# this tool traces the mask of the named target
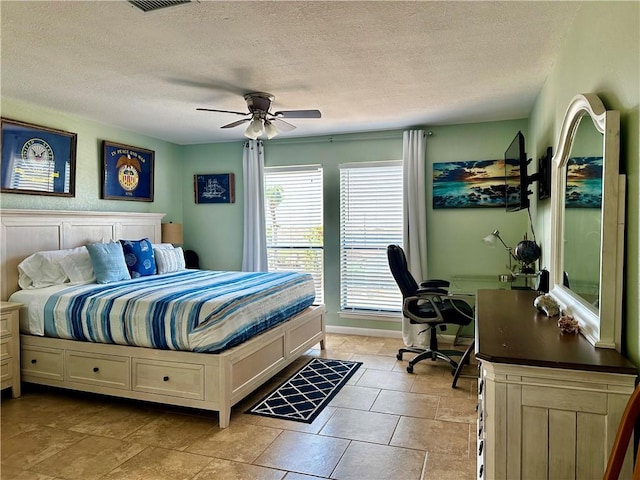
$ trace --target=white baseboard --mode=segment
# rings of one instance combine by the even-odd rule
[[[352,327],[337,326],[331,325],[326,325],[326,332],[331,333],[347,335],[352,335],[376,337],[393,338],[402,339],[402,332],[393,330],[376,329]],[[454,340],[456,335],[441,335],[439,334],[438,339],[451,344]],[[474,340],[471,338],[463,337],[458,339],[458,345],[469,345]]]
[[[327,333],[332,333],[348,335],[370,336],[375,337],[398,338],[402,338],[402,331],[378,329],[339,326],[327,325],[326,328]]]

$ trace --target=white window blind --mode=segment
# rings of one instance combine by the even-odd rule
[[[401,294],[389,269],[386,251],[388,245],[393,243],[402,245],[403,233],[403,175],[401,162],[378,162],[374,163],[346,164],[340,166],[340,246],[341,310],[348,311],[401,312],[402,300]]]
[[[269,271],[280,271],[285,270],[311,273],[314,278],[316,293],[316,303],[323,303],[323,196],[322,167],[317,165],[310,166],[286,167],[265,167],[265,211],[268,263]]]

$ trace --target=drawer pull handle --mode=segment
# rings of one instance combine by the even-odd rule
[[[479,384],[479,394],[481,395],[483,391],[483,383],[484,383],[482,379]]]
[[[167,382],[168,380],[169,382],[169,376],[164,376],[163,379],[163,381]]]
[[[479,451],[478,455],[480,456],[482,455],[483,447],[483,441],[481,441],[479,445]]]
[[[99,372],[99,368],[97,367],[93,367],[93,372],[95,373]]]
[[[483,475],[484,465],[481,465],[480,467],[479,474],[480,479]]]
[[[37,363],[37,359],[33,358],[35,359],[31,359],[31,364],[35,364]]]

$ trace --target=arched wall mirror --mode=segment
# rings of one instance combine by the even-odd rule
[[[621,338],[622,284],[625,186],[623,175],[619,175],[619,112],[605,109],[600,99],[595,94],[582,94],[574,97],[565,113],[552,170],[551,277],[552,282],[550,294],[559,302],[564,313],[574,316],[579,322],[581,332],[595,347],[614,348],[620,352]]]

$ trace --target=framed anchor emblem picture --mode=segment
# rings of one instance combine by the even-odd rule
[[[224,203],[235,203],[235,182],[233,173],[228,173],[224,174],[198,174],[194,175],[194,182],[195,204],[201,204]]]
[[[108,199],[142,201],[152,202],[154,194],[154,151],[142,148],[119,144],[104,140],[103,144],[102,167],[102,186],[101,199]]]
[[[6,193],[16,193],[36,195],[48,195],[66,197],[75,197],[75,179],[77,134],[60,130],[10,119],[1,118],[1,137],[0,144],[2,152],[1,171],[1,192]]]

